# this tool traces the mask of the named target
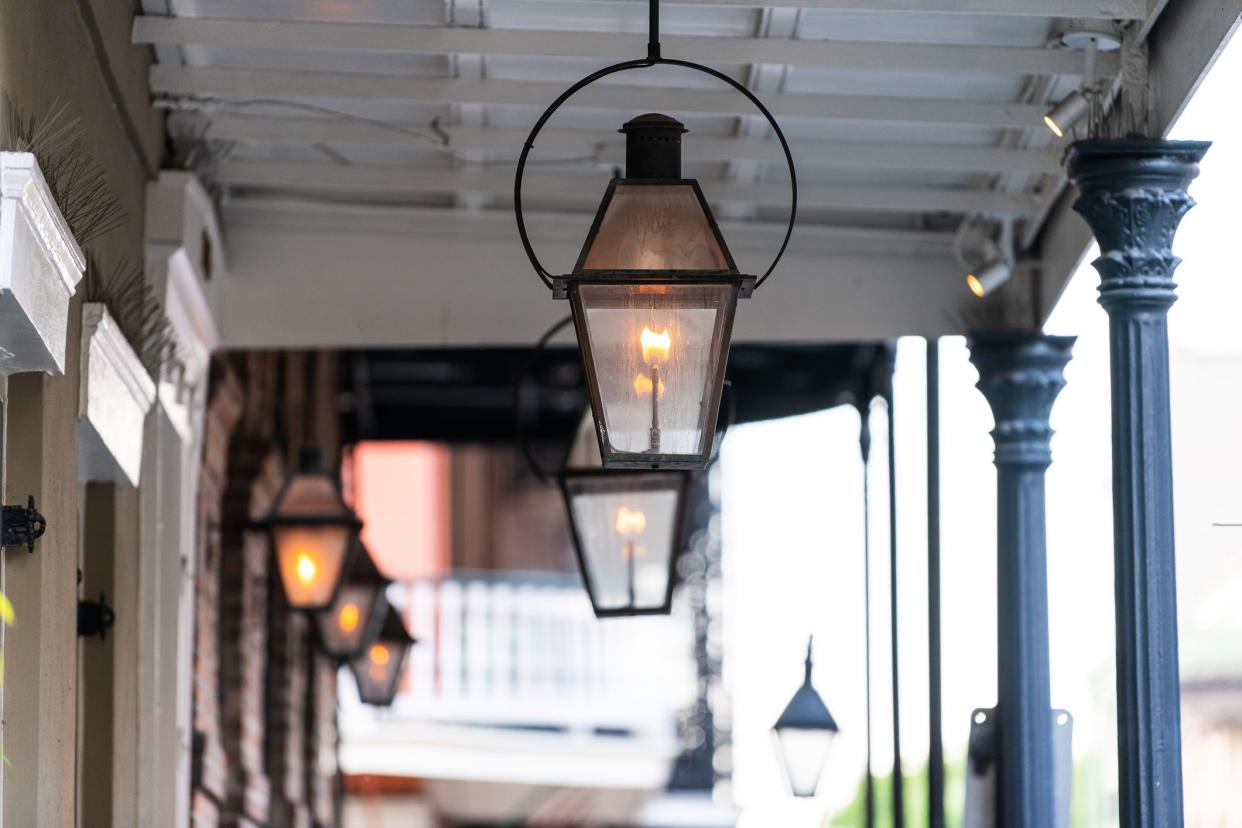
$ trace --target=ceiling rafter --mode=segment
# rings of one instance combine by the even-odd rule
[[[502,198],[512,197],[513,175],[509,169],[468,170],[436,169],[414,169],[385,166],[356,166],[346,167],[300,163],[236,160],[221,166],[219,180],[222,184],[310,192],[393,194],[478,192]],[[1002,215],[1027,215],[1038,206],[1032,196],[984,190],[922,187],[884,187],[804,184],[799,187],[799,207],[875,212],[975,212]],[[603,177],[566,172],[534,172],[527,174],[525,191],[532,200],[539,197],[595,204],[601,196],[606,182]],[[788,205],[788,185],[776,182],[731,182],[719,179],[700,179],[709,200],[744,202],[780,208]]]
[[[1058,175],[1062,170],[1059,153],[985,146],[820,139],[790,139],[790,144],[799,168],[921,170],[943,172],[995,172],[1016,171]],[[321,118],[278,118],[231,115],[213,111],[208,114],[182,112],[172,115],[174,129],[184,122],[186,133],[232,142],[286,146],[325,144],[344,146],[386,146],[435,147],[407,135],[367,122]],[[781,163],[779,146],[773,139],[756,136],[710,136],[692,133],[686,139],[687,158],[716,161],[743,159]],[[525,127],[445,125],[454,152],[501,152],[515,154],[530,131]],[[549,128],[540,133],[534,157],[591,158],[601,146],[599,130]],[[615,164],[624,160],[624,141],[619,137],[604,144],[597,157],[602,163]],[[425,125],[399,124],[400,128],[410,131],[426,129]]]
[[[567,57],[613,60],[641,57],[646,51],[646,35],[579,31],[279,21],[138,16],[133,23],[134,44],[192,44],[245,49],[310,49],[407,54],[462,54]],[[857,70],[990,73],[1078,76],[1085,68],[1082,54],[1064,49],[812,40],[788,38],[661,35],[663,52],[683,59],[720,64],[786,64]],[[1099,54],[1096,71],[1114,75],[1119,64],[1115,53]]]
[[[1036,17],[1057,17],[1102,20],[1144,20],[1149,14],[1149,0],[1026,0],[664,0],[669,5],[742,7],[755,8],[783,8],[788,7],[858,12]],[[614,0],[586,0],[590,2],[614,2]]]
[[[187,68],[156,65],[149,70],[152,92],[168,96],[222,96],[237,100],[260,98],[293,99],[309,97],[451,104],[465,102],[545,108],[564,88],[560,83],[518,80],[471,81],[391,75],[251,69]],[[765,96],[765,103],[775,117],[910,122],[993,128],[1031,128],[1042,123],[1043,106],[1002,101],[984,101],[876,96],[854,96],[781,93]],[[674,113],[751,114],[750,104],[729,89],[649,87],[602,83],[583,93],[581,105],[571,100],[569,107],[639,111],[655,110]]]

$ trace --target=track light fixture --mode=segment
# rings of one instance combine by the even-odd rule
[[[985,241],[983,263],[981,267],[971,269],[966,278],[967,286],[976,297],[982,298],[993,292],[1012,277],[1015,269],[1014,236],[1012,220],[1005,220],[1001,225],[999,244],[989,239]]]
[[[1090,113],[1090,102],[1085,94],[1079,90],[1075,90],[1050,109],[1044,117],[1045,124],[1057,138],[1061,138]]]
[[[1116,33],[1110,30],[1075,29],[1063,33],[1060,37],[1062,47],[1084,53],[1084,67],[1081,87],[1071,92],[1048,110],[1044,116],[1044,123],[1057,138],[1062,138],[1086,118],[1095,124],[1101,115],[1097,104],[1101,103],[1096,74],[1096,62],[1098,53],[1120,50],[1121,42]]]
[[[969,273],[966,278],[968,287],[975,296],[981,299],[1009,280],[1013,274],[1013,265],[1003,257],[993,258],[981,268],[974,272]]]

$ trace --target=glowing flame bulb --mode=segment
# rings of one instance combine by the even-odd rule
[[[299,552],[296,557],[295,564],[295,572],[296,576],[301,583],[308,586],[314,581],[318,568],[313,557],[309,554],[305,552]]]
[[[347,632],[353,632],[357,627],[359,622],[360,614],[359,608],[354,603],[347,603],[341,609],[338,615],[338,624],[341,630]]]
[[[643,374],[638,374],[635,378],[633,385],[636,394],[641,397],[650,395],[652,392],[652,382],[650,377]],[[662,379],[659,384],[659,392],[662,397],[665,391],[665,385]]]
[[[378,666],[388,665],[390,659],[390,655],[387,647],[381,644],[375,644],[370,649],[369,654],[369,658],[372,663]]]
[[[623,535],[639,534],[645,530],[647,522],[644,512],[632,510],[622,506],[618,511],[616,516],[615,527],[617,533]]]
[[[644,361],[649,364],[667,360],[671,347],[671,337],[668,328],[659,333],[654,332],[648,327],[644,327],[640,335],[640,343]]]

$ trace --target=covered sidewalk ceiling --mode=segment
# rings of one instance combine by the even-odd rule
[[[157,51],[149,85],[184,160],[207,180],[222,203],[229,267],[210,286],[226,347],[526,345],[561,312],[527,267],[512,220],[512,178],[517,153],[534,118],[571,82],[606,63],[645,54],[647,14],[642,0],[269,0],[143,0],[132,39]],[[1040,287],[1022,297],[1048,310],[1087,244],[1087,228],[1069,212],[1059,160],[1064,148],[1041,123],[1047,106],[1083,82],[1085,55],[1062,44],[1064,32],[1088,30],[1120,34],[1148,48],[1158,124],[1167,128],[1237,20],[1236,3],[1184,0],[679,0],[662,10],[664,54],[708,63],[747,85],[767,103],[793,142],[802,206],[790,253],[770,284],[738,312],[737,336],[750,341],[865,340],[960,331],[969,302],[955,236],[965,221],[1013,219]],[[624,158],[618,125],[641,111],[664,111],[686,122],[687,173],[699,177],[743,269],[760,270],[776,249],[787,208],[788,178],[768,127],[740,96],[703,76],[664,67],[617,75],[585,90],[549,124],[528,171],[527,208],[540,255],[556,270],[572,264],[608,178]],[[1123,69],[1121,51],[1101,53],[1096,73],[1107,81]]]

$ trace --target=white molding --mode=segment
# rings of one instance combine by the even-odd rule
[[[0,152],[0,374],[40,371],[55,375],[64,373],[69,303],[85,270],[85,258],[51,194],[34,156],[29,153]]]
[[[211,200],[192,174],[179,171],[165,171],[147,187],[147,254],[150,267],[148,276],[170,323],[174,341],[174,358],[160,370],[158,394],[167,414],[187,445],[196,442],[196,417],[205,399],[208,367],[211,353],[219,344],[219,332],[205,285],[215,273],[226,270],[222,233]],[[202,243],[205,236],[212,249],[211,263],[203,261]]]
[[[88,301],[82,308],[81,364],[79,404],[79,475],[83,482],[107,482],[135,486],[139,483],[142,460],[144,420],[155,399],[155,386],[138,356],[124,337],[105,305]]]

